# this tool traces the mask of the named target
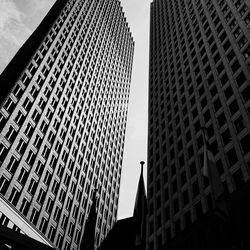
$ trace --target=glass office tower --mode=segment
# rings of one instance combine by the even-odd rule
[[[0,198],[4,208],[1,214],[0,224],[18,227],[25,233],[50,245],[63,249],[77,249],[80,243],[86,220],[92,203],[93,189],[98,189],[98,215],[96,229],[96,246],[102,241],[116,220],[127,115],[134,45],[133,39],[119,0],[57,0],[52,8],[39,26],[18,52],[0,76],[0,180]],[[24,224],[32,229],[36,236],[22,228]]]
[[[212,204],[211,190],[209,184],[202,175],[203,159],[203,144],[201,127],[205,126],[208,132],[209,142],[213,150],[217,167],[225,190],[229,196],[246,185],[250,177],[250,54],[250,2],[245,0],[155,0],[151,4],[150,35],[149,109],[148,156],[148,188],[149,210],[149,226],[148,239],[149,249],[161,249],[183,232],[188,231],[189,227],[211,210]]]

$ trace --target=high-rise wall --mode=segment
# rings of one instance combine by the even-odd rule
[[[92,201],[93,189],[98,188],[98,215],[96,229],[96,245],[100,243],[116,221],[127,113],[134,46],[132,37],[119,0],[58,0],[40,25],[19,51],[1,75],[0,80],[1,91],[0,126],[0,186],[1,202],[7,206],[1,220],[8,226],[9,215],[13,214],[37,229],[36,235],[42,234],[49,244],[54,245],[60,249],[76,249],[79,245]],[[10,213],[6,212],[9,206]]]
[[[190,226],[211,209],[212,203],[210,184],[202,177],[203,155],[202,126],[207,127],[209,140],[214,152],[217,167],[225,189],[230,194],[244,186],[250,177],[250,58],[250,2],[246,0],[155,0],[151,3],[150,36],[149,108],[148,159],[149,240],[149,249],[159,249]]]

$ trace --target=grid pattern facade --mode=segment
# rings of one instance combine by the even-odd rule
[[[212,206],[210,187],[202,176],[203,156],[203,144],[200,126],[206,126],[208,130],[209,141],[213,148],[218,170],[225,189],[230,193],[239,188],[250,178],[250,75],[250,2],[245,0],[155,0],[151,4],[150,39],[149,108],[148,161],[149,237],[149,249],[159,249],[175,236],[194,222]]]
[[[56,246],[60,249],[78,249],[84,229],[84,225],[91,206],[94,187],[98,189],[98,214],[96,230],[96,244],[99,245],[116,221],[127,113],[134,45],[122,8],[118,0],[68,0],[65,4],[41,43],[39,47],[15,83],[13,89],[2,103],[0,111],[0,193],[14,206]]]

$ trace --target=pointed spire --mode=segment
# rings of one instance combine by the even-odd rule
[[[207,129],[204,127],[202,127],[202,131],[204,144],[204,156],[203,171],[203,175],[207,177],[209,180],[211,188],[213,198],[215,202],[224,192],[224,188],[221,181],[220,176],[218,172],[215,159],[210,145],[208,139],[207,133]]]
[[[225,196],[224,188],[218,171],[217,168],[215,159],[208,140],[207,129],[204,127],[202,127],[202,131],[204,146],[204,156],[203,171],[202,169],[203,174],[209,181],[211,189],[211,193],[213,202],[216,209],[219,213],[219,217],[223,219],[227,218],[228,214],[228,210],[226,201]]]
[[[95,230],[97,218],[97,189],[94,189],[93,194],[92,203],[88,217],[85,224],[84,233],[82,239],[81,245],[80,246],[80,250],[94,250],[95,248]]]
[[[147,208],[147,202],[146,193],[143,176],[143,165],[146,163],[142,161],[140,162],[141,166],[141,172],[138,185],[136,198],[133,217],[134,217],[134,219],[136,228],[135,243],[136,249],[145,250],[146,248],[146,228]]]
[[[143,175],[143,167],[145,163],[144,161],[140,161],[141,167],[141,175]]]

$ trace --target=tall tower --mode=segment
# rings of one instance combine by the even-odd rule
[[[151,3],[150,36],[149,108],[148,160],[149,240],[149,249],[160,249],[183,232],[188,232],[189,227],[210,211],[212,206],[211,187],[202,177],[203,155],[202,126],[207,127],[209,142],[213,149],[217,167],[225,189],[230,197],[247,184],[250,177],[250,35],[250,3],[246,0],[155,0]],[[246,204],[238,209],[243,209]],[[191,247],[185,249],[196,249]]]
[[[119,0],[58,0],[39,26],[18,52],[2,74],[0,78],[1,91],[0,98],[0,189],[1,215],[0,222],[5,225],[18,227],[28,235],[60,249],[78,249],[92,202],[94,189],[97,189],[98,203],[98,213],[96,229],[96,246],[102,241],[116,220],[127,114],[134,46],[133,40]]]

